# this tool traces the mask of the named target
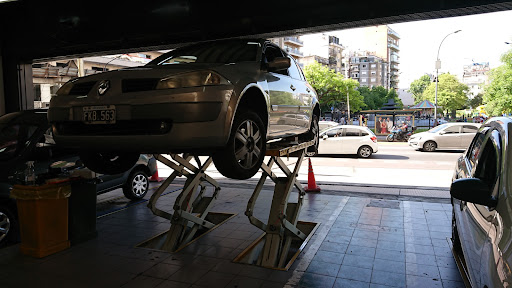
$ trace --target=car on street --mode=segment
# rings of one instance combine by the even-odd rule
[[[340,123],[333,121],[319,121],[319,130],[322,131],[328,128],[329,128],[340,125]]]
[[[378,147],[377,138],[373,132],[368,128],[363,126],[347,125],[339,125],[323,130],[320,134],[320,141],[318,151],[319,154],[352,154],[362,158],[368,158],[374,153],[378,152]]]
[[[18,239],[18,227],[16,201],[9,196],[14,184],[24,184],[28,160],[33,163],[35,177],[43,181],[45,177],[54,177],[62,172],[61,163],[74,163],[74,165],[64,165],[70,169],[75,168],[80,169],[80,161],[76,151],[60,147],[53,141],[50,125],[47,121],[47,110],[29,110],[7,114],[0,117],[0,246],[14,242]],[[97,195],[122,187],[124,196],[131,200],[142,199],[147,193],[149,189],[149,177],[157,171],[156,161],[154,157],[141,154],[135,164],[126,172],[113,175],[97,175],[96,182]]]
[[[463,150],[467,149],[481,124],[473,123],[466,123],[456,122],[454,123],[446,123],[435,127],[427,131],[414,134],[409,138],[408,142],[409,146],[422,151],[431,152],[436,150],[453,149]]]
[[[156,58],[144,66],[124,69],[97,74],[71,80],[61,87],[51,99],[48,116],[51,123],[57,144],[79,149],[81,158],[86,166],[99,173],[117,173],[125,171],[134,164],[140,153],[162,154],[187,152],[197,155],[212,155],[215,166],[224,176],[236,179],[246,179],[252,177],[259,169],[264,158],[267,141],[283,139],[299,136],[302,141],[315,140],[315,145],[309,147],[307,152],[316,153],[318,142],[318,123],[320,111],[315,90],[308,83],[301,69],[293,58],[271,41],[263,39],[230,39],[192,44],[175,49]],[[297,115],[286,122],[278,121],[285,115]]]
[[[464,270],[468,277],[471,287],[509,287],[512,282],[512,168],[512,150],[510,146],[512,142],[512,119],[507,117],[496,117],[488,120],[482,125],[468,148],[457,161],[450,190],[453,208],[452,217],[452,236],[453,248],[457,255],[461,256]]]

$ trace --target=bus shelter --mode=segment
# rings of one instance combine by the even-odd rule
[[[403,110],[366,110],[360,111],[359,120],[360,125],[364,125],[368,127],[373,130],[376,135],[386,135],[390,133],[394,126],[402,125],[402,122],[406,122],[409,127],[415,127],[415,117],[421,109],[405,109]]]

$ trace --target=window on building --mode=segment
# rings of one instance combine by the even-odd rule
[[[376,75],[376,71],[371,71],[371,75]]]
[[[363,71],[362,70],[361,75],[367,75],[367,71]]]
[[[361,82],[366,83],[367,81],[367,79],[361,79]]]
[[[371,78],[371,82],[376,82],[376,78]]]
[[[34,101],[41,101],[41,85],[39,84],[34,84]]]
[[[368,65],[364,64],[363,63],[362,68],[367,68],[367,66]]]
[[[376,64],[371,64],[371,68],[376,68]]]

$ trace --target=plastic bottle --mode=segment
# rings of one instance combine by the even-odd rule
[[[36,178],[34,166],[34,161],[27,161],[26,164],[27,166],[25,170],[25,184],[28,185],[35,185],[36,183]]]

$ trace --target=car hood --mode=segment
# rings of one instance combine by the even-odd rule
[[[256,71],[258,66],[256,62],[248,62],[244,63],[221,64],[217,63],[197,63],[168,65],[151,65],[127,68],[106,72],[96,74],[72,80],[75,83],[79,83],[93,81],[109,80],[128,79],[158,78],[159,79],[190,72],[209,70],[216,72],[227,79],[232,82],[236,82],[241,76],[249,71]]]
[[[411,136],[411,138],[421,138],[419,137],[424,138],[430,136],[431,133],[425,132],[419,132],[421,133],[417,133]]]

